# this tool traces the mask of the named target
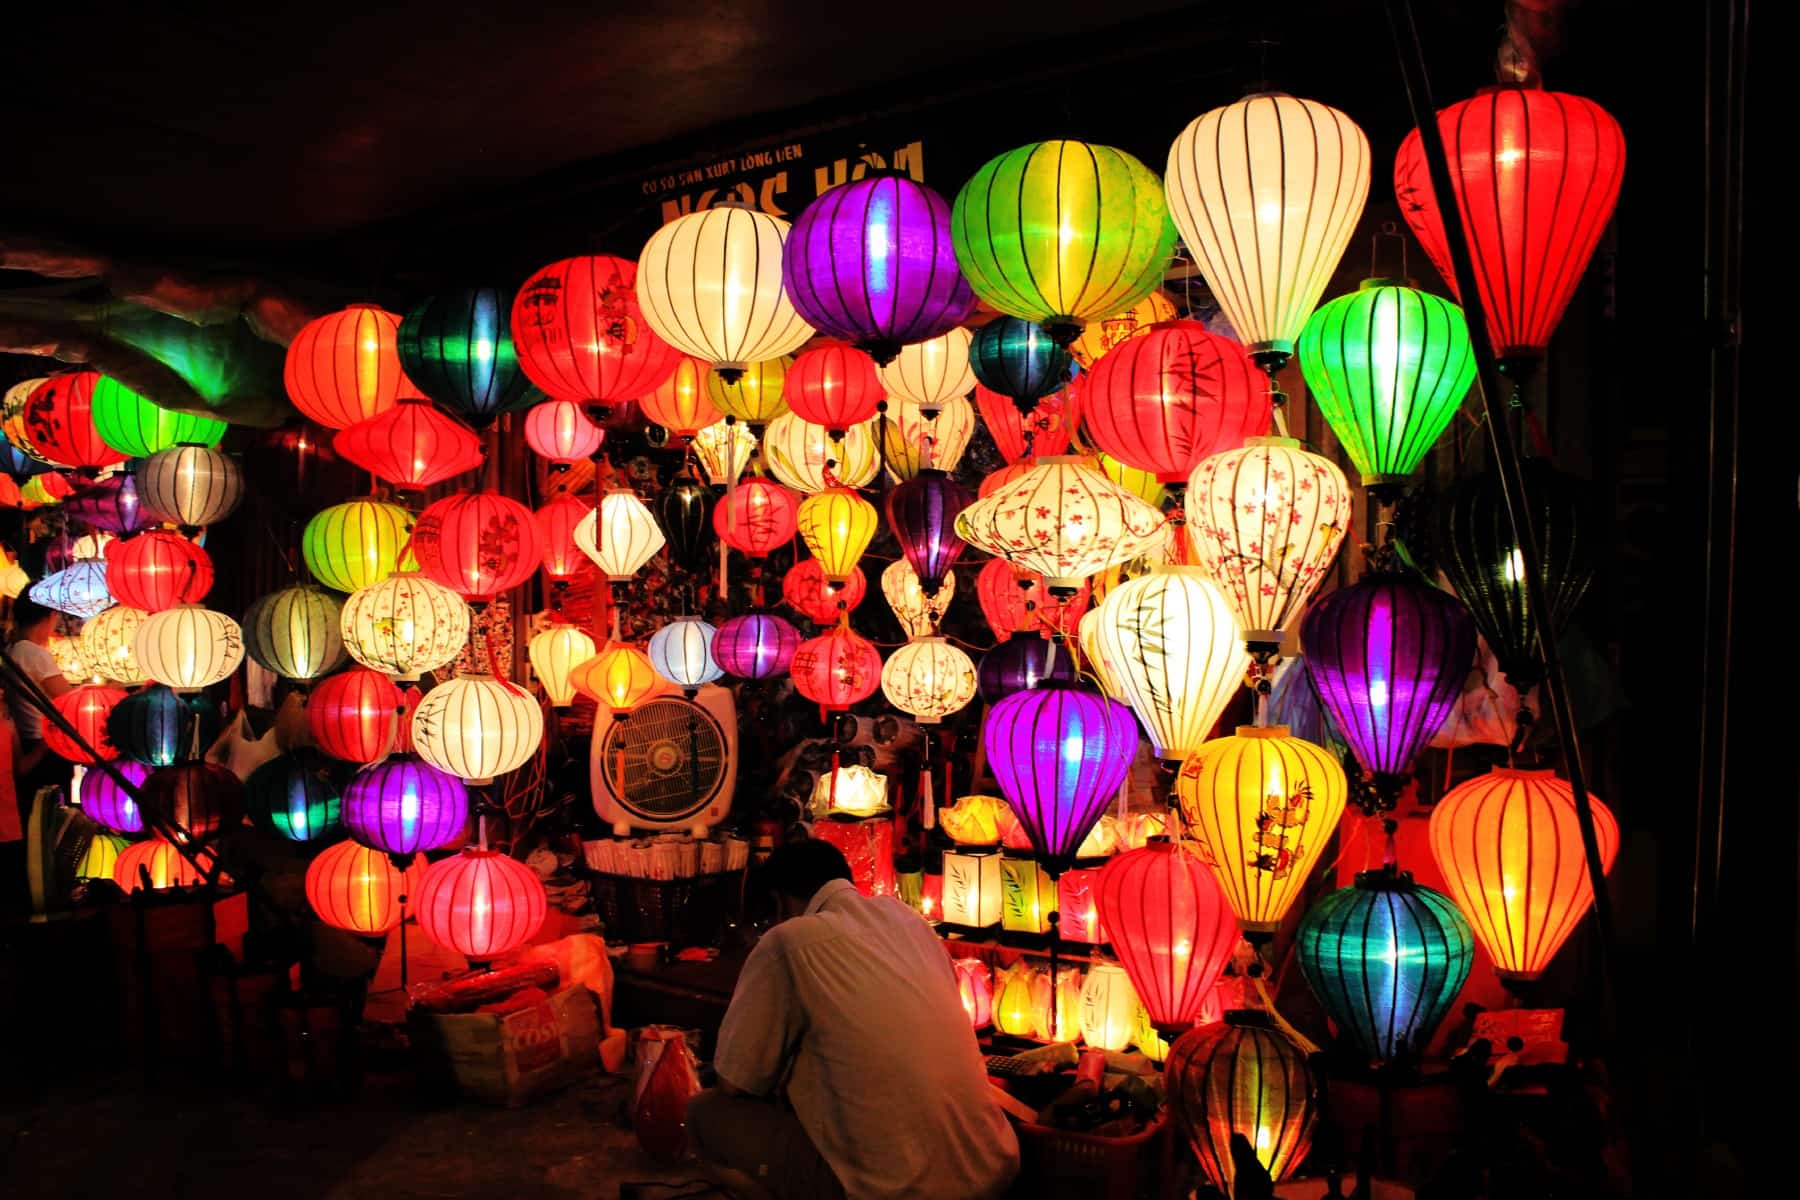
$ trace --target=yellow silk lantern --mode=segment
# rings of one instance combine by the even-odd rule
[[[419,756],[431,765],[469,782],[484,783],[524,765],[536,752],[543,736],[543,717],[537,701],[523,689],[488,675],[461,675],[428,691],[412,715],[413,745]]]
[[[1124,698],[1115,674],[1105,656],[1105,646],[1100,634],[1100,610],[1096,606],[1083,614],[1077,626],[1077,642],[1083,658],[1082,666],[1107,697],[1124,702]]]
[[[340,617],[340,630],[345,648],[359,665],[408,681],[417,679],[426,672],[439,670],[454,661],[468,640],[472,618],[467,603],[452,590],[413,571],[401,571],[352,593],[345,601]]]
[[[1081,994],[1079,1023],[1083,1040],[1091,1047],[1112,1051],[1123,1051],[1131,1044],[1139,1002],[1135,989],[1123,967],[1115,963],[1104,962],[1096,964],[1089,969]]]
[[[1166,494],[1165,486],[1156,478],[1154,473],[1125,465],[1107,454],[1100,453],[1095,457],[1100,470],[1112,481],[1151,505],[1160,506]]]
[[[1074,590],[1082,580],[1165,544],[1167,533],[1162,512],[1109,480],[1084,456],[1047,456],[1017,480],[1000,487],[962,511],[955,521],[956,532],[967,542],[1020,568],[1039,572],[1052,590]]]
[[[1131,1042],[1138,1050],[1153,1062],[1165,1062],[1170,1049],[1170,1042],[1161,1036],[1143,1005],[1139,1002],[1134,1011]]]
[[[822,817],[835,813],[858,817],[873,816],[889,809],[887,777],[860,764],[854,764],[827,772],[816,779],[809,801],[809,808],[813,815]]]
[[[645,652],[624,642],[614,642],[605,646],[572,672],[571,681],[579,691],[606,707],[616,716],[624,716],[640,703],[663,689],[664,683]]]
[[[707,372],[705,383],[708,396],[714,406],[728,418],[760,428],[788,411],[783,395],[786,370],[792,361],[792,357],[778,357],[750,364],[735,380],[727,381],[716,371]]]
[[[181,604],[146,617],[133,636],[133,655],[146,677],[180,692],[195,692],[228,678],[245,657],[240,625],[227,616],[193,604]]]
[[[881,683],[884,694],[895,707],[910,714],[921,724],[934,724],[966,707],[977,693],[977,677],[975,665],[968,655],[938,635],[915,638],[896,650],[883,665]]]
[[[723,414],[712,402],[701,381],[707,370],[693,358],[683,357],[670,378],[650,393],[640,398],[639,407],[647,419],[664,428],[675,438],[691,438],[702,429],[722,419]]]
[[[1142,332],[1152,324],[1176,318],[1175,304],[1162,291],[1153,291],[1122,312],[1114,315],[1086,322],[1079,337],[1069,347],[1069,351],[1085,370],[1112,348]]]
[[[594,656],[597,648],[594,639],[577,626],[558,622],[534,635],[527,648],[532,667],[553,707],[568,707],[577,693],[571,677],[574,669]]]
[[[884,569],[880,578],[883,595],[909,639],[932,634],[955,594],[956,582],[954,573],[946,573],[936,596],[926,597],[920,585],[916,571],[906,559],[900,557]]]
[[[653,514],[632,489],[614,488],[607,491],[598,507],[580,520],[572,532],[576,545],[613,582],[626,582],[664,547],[665,537]]]
[[[826,427],[813,424],[790,412],[772,420],[763,434],[763,449],[770,470],[779,481],[807,495],[833,486],[862,487],[874,479],[880,467],[873,421],[848,427],[841,439],[832,439]]]
[[[1299,895],[1344,812],[1348,791],[1345,773],[1331,753],[1292,735],[1286,726],[1240,727],[1233,735],[1206,742],[1183,763],[1175,788],[1181,811],[1246,933],[1273,933]]]
[[[973,391],[976,381],[968,358],[973,336],[969,330],[958,327],[934,338],[904,346],[892,361],[878,368],[882,384],[890,397],[923,408],[940,407]]]
[[[799,505],[796,522],[798,533],[820,565],[828,585],[839,587],[846,583],[879,526],[880,516],[876,508],[849,487],[832,487],[812,495]]]
[[[737,481],[749,464],[757,448],[757,436],[742,422],[721,420],[703,428],[693,438],[694,449],[709,482],[716,486],[729,486]]]

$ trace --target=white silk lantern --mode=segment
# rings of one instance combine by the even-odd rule
[[[450,589],[415,572],[402,571],[353,592],[345,601],[339,622],[344,648],[362,666],[408,681],[417,680],[423,673],[440,669],[455,660],[470,635],[471,617],[467,603]]]
[[[966,508],[956,517],[955,530],[965,541],[1020,568],[1038,572],[1052,590],[1075,590],[1081,581],[1108,568],[1161,549],[1168,540],[1163,513],[1110,480],[1085,456],[1051,456],[1038,459],[1035,467]]]
[[[182,604],[150,615],[139,625],[132,642],[133,654],[145,676],[178,692],[195,692],[229,677],[244,659],[244,647],[239,623],[224,615],[193,604]]]
[[[630,488],[614,488],[607,491],[598,507],[580,520],[572,533],[579,549],[613,582],[626,582],[665,546],[665,536],[648,506]]]
[[[542,740],[543,718],[537,701],[523,689],[488,675],[461,675],[426,692],[412,716],[414,750],[429,764],[469,782],[484,783],[524,765],[535,754]]]

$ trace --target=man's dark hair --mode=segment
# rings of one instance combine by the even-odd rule
[[[55,616],[55,611],[22,595],[13,599],[11,611],[12,639],[23,637],[25,630],[38,623],[47,616]]]
[[[775,849],[762,868],[762,878],[766,887],[778,894],[804,901],[809,900],[828,882],[835,879],[854,880],[851,869],[841,850],[828,842],[811,838],[784,844]]]

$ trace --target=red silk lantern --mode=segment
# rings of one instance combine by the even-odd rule
[[[792,412],[802,419],[838,434],[873,417],[886,394],[878,370],[868,354],[840,343],[829,343],[800,354],[786,370],[783,396]]]
[[[307,698],[307,718],[313,740],[322,751],[336,758],[363,764],[376,762],[396,748],[396,731],[402,722],[401,710],[408,707],[399,689],[383,674],[359,667],[327,678],[315,685]]]
[[[114,759],[118,753],[107,733],[106,722],[114,707],[128,696],[122,689],[96,684],[89,684],[74,688],[53,700],[54,706],[101,759]],[[70,762],[88,764],[97,760],[53,722],[45,721],[42,728],[42,738],[47,749]]]
[[[462,422],[442,412],[426,400],[405,398],[377,415],[341,430],[333,439],[333,448],[342,458],[405,491],[421,490],[481,467],[484,458],[480,438]]]
[[[400,754],[414,754],[412,718],[424,696],[422,689],[415,684],[410,684],[400,691],[401,701],[399,710],[396,714],[394,752]]]
[[[125,539],[113,540],[106,548],[108,589],[119,603],[151,614],[179,605],[202,603],[214,583],[214,571],[209,554],[193,541],[170,531],[153,530]]]
[[[461,492],[436,501],[422,510],[412,536],[412,549],[423,575],[453,590],[471,603],[484,602],[525,583],[539,566],[539,542],[534,514],[524,504],[493,492]]]
[[[1073,428],[1072,418],[1074,406],[1070,389],[1066,388],[1040,400],[1029,414],[1021,412],[1013,399],[977,384],[975,398],[982,420],[1007,464],[1017,464],[1029,456],[1062,454],[1067,450]],[[988,492],[984,482],[982,495]]]
[[[140,788],[141,806],[147,816],[179,827],[186,837],[178,833],[177,840],[203,841],[242,822],[244,785],[228,767],[200,760],[189,760],[157,768],[150,773]]]
[[[1184,483],[1196,465],[1209,455],[1241,446],[1245,438],[1266,434],[1271,412],[1263,380],[1242,344],[1211,332],[1194,320],[1161,322],[1118,346],[1098,360],[1081,384],[1085,427],[1102,450],[1129,466],[1152,472],[1164,483]]]
[[[684,355],[672,375],[661,385],[641,398],[640,407],[647,420],[663,427],[675,438],[691,439],[701,430],[722,419],[724,415],[713,403],[705,387],[708,366]]]
[[[366,936],[383,934],[399,925],[405,913],[400,898],[416,896],[425,872],[424,855],[415,855],[403,871],[393,865],[391,855],[346,840],[324,850],[309,865],[304,879],[307,898],[317,916],[328,925]]]
[[[859,567],[854,567],[840,590],[833,591],[828,587],[822,568],[816,559],[808,558],[795,563],[784,575],[782,583],[783,600],[818,626],[828,625],[836,621],[840,612],[839,603],[843,604],[843,612],[853,611],[861,604],[867,593],[866,577]]]
[[[416,891],[416,912],[421,929],[432,942],[484,963],[505,954],[528,941],[542,923],[549,907],[543,885],[531,868],[499,852],[473,847],[434,864],[425,873]]]
[[[829,711],[845,711],[853,704],[872,695],[879,686],[882,663],[880,653],[874,645],[854,632],[845,621],[822,636],[803,641],[795,653],[789,672],[798,693]]]
[[[543,267],[526,281],[515,297],[511,317],[513,340],[519,362],[529,379],[552,398],[584,405],[614,405],[640,398],[667,380],[681,359],[680,352],[656,335],[643,320],[635,292],[636,264],[628,259],[599,255],[563,259]]]
[[[565,586],[569,581],[590,571],[593,565],[591,560],[582,552],[574,537],[575,528],[594,507],[573,494],[565,492],[557,494],[534,514],[539,538],[540,561],[546,576],[558,586]]]
[[[571,401],[553,399],[533,407],[524,417],[524,436],[530,448],[557,468],[566,469],[569,465],[592,456],[604,442],[604,430],[589,419],[580,404]]]
[[[401,399],[422,397],[403,372],[398,353],[399,316],[369,304],[355,304],[316,319],[303,326],[287,349],[283,380],[290,400],[309,418],[340,431],[388,411]]]
[[[1072,633],[1087,610],[1091,597],[1091,583],[1084,579],[1073,595],[1063,599],[1051,594],[1037,572],[1018,570],[1003,559],[995,558],[984,564],[976,579],[977,596],[984,618],[998,640],[1006,641],[1016,632],[1037,632],[1040,636],[1049,637],[1055,632]]]
[[[1101,873],[1097,913],[1155,1028],[1166,1034],[1190,1028],[1198,1018],[1208,995],[1229,960],[1238,939],[1237,917],[1209,868],[1188,848],[1166,841],[1156,841],[1112,859]]]
[[[102,377],[97,371],[80,371],[48,377],[27,396],[21,416],[32,446],[51,463],[89,475],[103,468],[125,462],[130,456],[111,447],[101,438],[94,421],[92,405],[94,391]]]
[[[713,515],[714,530],[726,544],[752,558],[762,558],[795,536],[799,499],[792,491],[781,485],[760,477],[751,477],[732,487],[716,504]]]
[[[1438,112],[1458,213],[1468,239],[1473,268],[1492,341],[1501,363],[1516,367],[1539,359],[1581,278],[1616,206],[1625,162],[1625,143],[1618,123],[1597,104],[1578,96],[1519,86],[1493,87]],[[1395,164],[1395,189],[1404,217],[1442,277],[1460,298],[1444,232],[1443,201],[1433,190],[1418,129],[1404,139]]]

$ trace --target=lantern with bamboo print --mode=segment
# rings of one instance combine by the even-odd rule
[[[881,670],[881,687],[889,702],[922,724],[936,724],[966,707],[976,694],[976,669],[968,655],[938,635],[917,636],[890,655]]]
[[[1026,856],[1003,855],[1001,863],[1002,907],[1001,925],[1003,930],[1016,933],[1043,934],[1050,931],[1055,920],[1058,897],[1055,881],[1034,858]]]
[[[1237,1170],[1231,1144],[1233,1135],[1242,1136],[1271,1180],[1282,1181],[1305,1160],[1319,1108],[1319,1089],[1304,1050],[1264,1012],[1255,1009],[1227,1012],[1222,1022],[1194,1027],[1173,1042],[1165,1069],[1169,1108],[1213,1186],[1233,1195]]]
[[[853,490],[843,487],[832,487],[810,496],[800,504],[796,517],[797,531],[820,566],[828,586],[835,590],[840,589],[867,547],[879,525],[879,515],[876,509]]]
[[[790,540],[796,532],[799,501],[794,493],[781,485],[764,478],[754,476],[733,486],[713,507],[713,529],[725,544],[754,560],[766,558],[771,551]]]
[[[666,539],[652,512],[631,488],[608,488],[599,506],[577,524],[574,533],[576,543],[613,584],[627,582],[665,546]]]
[[[1067,870],[1057,881],[1058,890],[1059,934],[1065,940],[1097,946],[1108,940],[1099,919],[1097,896],[1100,873],[1098,868],[1084,867]]]
[[[972,852],[958,850],[945,852],[943,859],[942,919],[945,923],[975,930],[991,928],[1001,922],[1001,902],[1000,855],[995,851]]]
[[[228,678],[245,658],[240,626],[227,616],[195,605],[182,604],[148,616],[133,637],[133,654],[146,676],[179,692],[196,692]]]
[[[1139,1000],[1126,972],[1116,963],[1100,961],[1089,968],[1081,994],[1079,1022],[1083,1040],[1089,1046],[1104,1050],[1122,1052],[1131,1044]]]
[[[568,707],[573,701],[576,691],[572,678],[573,671],[595,655],[597,648],[594,639],[578,626],[553,619],[549,625],[534,635],[528,645],[528,655],[533,669],[553,707]]]
[[[806,495],[834,486],[863,487],[872,482],[880,470],[878,435],[873,422],[850,425],[835,439],[825,426],[809,422],[791,411],[774,419],[762,435],[763,454],[769,470],[778,481]]]
[[[486,783],[527,763],[538,750],[543,736],[543,715],[536,700],[515,685],[486,674],[458,676],[428,691],[411,717],[415,751],[428,763],[469,782]]]
[[[1073,593],[1084,580],[1110,567],[1165,546],[1168,535],[1161,512],[1112,483],[1083,456],[1053,456],[1042,459],[1024,477],[965,508],[955,521],[955,532],[967,542],[1020,568],[1040,572],[1053,592]]]
[[[977,385],[975,399],[984,426],[1008,465],[1016,465],[1038,456],[1052,456],[1067,452],[1078,411],[1071,386],[1043,398],[1027,413],[1022,413],[1008,396]]]

